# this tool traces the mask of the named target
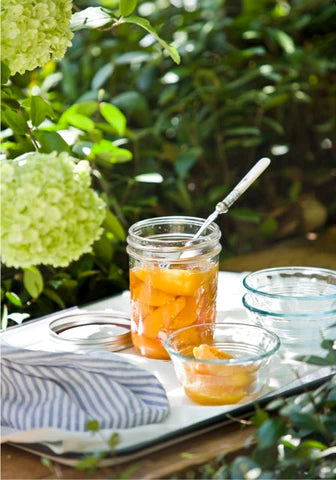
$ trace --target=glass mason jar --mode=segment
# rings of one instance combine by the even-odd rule
[[[190,325],[215,322],[216,306],[218,263],[221,246],[219,242],[221,233],[217,225],[213,222],[198,239],[189,242],[203,224],[203,218],[171,216],[154,218],[140,221],[130,227],[127,239],[130,264],[131,320],[132,341],[137,352],[147,357],[159,359],[170,359],[164,347],[165,338],[174,331]]]

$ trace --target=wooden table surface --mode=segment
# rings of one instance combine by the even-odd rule
[[[113,479],[126,478],[147,480],[168,478],[180,471],[203,464],[222,453],[229,454],[244,448],[247,439],[253,435],[254,427],[249,426],[245,427],[237,423],[223,427],[208,433],[144,456],[137,460],[122,465],[97,469],[94,474],[90,474],[89,478],[96,479],[102,479],[106,478]],[[39,457],[9,445],[3,445],[1,455],[2,460],[1,477],[4,480],[61,479],[83,479],[88,478],[86,473],[67,466],[54,463],[49,467],[43,466]]]
[[[90,476],[73,468],[54,463],[47,467],[41,463],[41,458],[37,456],[8,445],[2,445],[1,454],[1,476],[2,480],[65,479],[83,479],[87,478],[98,479],[108,478],[155,479],[168,478],[191,467],[203,464],[221,454],[232,454],[243,449],[247,441],[253,434],[254,430],[253,426],[243,426],[238,421],[230,425],[220,428],[142,457],[137,460],[125,465],[100,469]],[[221,269],[241,271],[273,267],[283,265],[305,265],[336,269],[336,232],[335,227],[313,242],[305,240],[296,240],[285,242],[264,251],[233,258],[221,263]]]

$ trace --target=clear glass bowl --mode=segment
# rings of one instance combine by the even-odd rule
[[[226,323],[224,324],[207,324],[190,326],[178,330],[169,335],[165,342],[165,347],[172,359],[177,377],[189,398],[198,404],[209,405],[216,405],[244,403],[257,397],[268,382],[269,374],[269,362],[280,346],[280,341],[277,335],[259,326],[236,323]],[[221,356],[227,354],[227,358],[206,359],[194,358],[193,353],[194,346],[209,345],[224,352]]]
[[[336,318],[336,310],[318,313],[282,313],[263,310],[253,304],[254,298],[250,293],[246,293],[243,297],[242,301],[249,314],[250,319],[257,324],[276,333],[279,337],[281,341],[281,348],[293,356],[297,355],[314,354],[322,353],[321,343],[324,338],[335,338]]]
[[[249,274],[244,278],[243,283],[248,292],[248,302],[250,306],[264,312],[271,312],[275,313],[300,315],[323,314],[327,311],[329,315],[336,310],[336,271],[332,270],[308,267],[280,267],[282,268],[266,269],[257,271]]]

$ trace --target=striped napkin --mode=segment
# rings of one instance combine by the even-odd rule
[[[1,425],[20,430],[26,430],[43,427],[59,428],[74,431],[86,431],[87,421],[94,420],[99,422],[101,429],[109,428],[124,429],[162,421],[168,413],[168,402],[165,390],[153,374],[123,359],[115,353],[101,350],[89,352],[84,355],[76,353],[56,353],[28,350],[2,344],[1,349],[1,399],[2,403],[1,414]]]

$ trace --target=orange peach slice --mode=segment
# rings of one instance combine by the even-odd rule
[[[196,322],[197,316],[197,301],[196,297],[185,297],[186,304],[182,311],[171,321],[170,328],[176,330],[191,325]]]
[[[142,282],[132,290],[132,298],[138,299],[141,303],[149,305],[155,307],[159,307],[173,301],[175,297],[165,292],[151,287],[152,285]]]
[[[246,393],[241,389],[236,388],[228,389],[227,388],[223,389],[221,386],[217,386],[217,388],[212,388],[212,389],[207,386],[202,390],[198,385],[197,388],[189,387],[184,387],[184,389],[189,398],[195,402],[202,405],[213,405],[234,404],[240,401],[244,397]]]
[[[132,339],[134,347],[138,353],[142,355],[150,358],[159,359],[163,359],[165,360],[170,358],[169,355],[158,339],[154,340],[147,337],[143,335],[139,335],[132,331]]]
[[[231,359],[234,357],[233,356],[225,352],[220,350],[213,346],[205,344],[203,344],[196,347],[194,347],[193,352],[194,357],[197,359]]]
[[[154,288],[163,291],[168,294],[176,296],[180,295],[183,296],[190,296],[195,295],[197,291],[204,282],[207,281],[208,272],[202,272],[194,270],[170,269],[162,269],[159,268],[155,269],[148,269],[134,270],[135,275],[144,282],[149,284]]]
[[[158,333],[166,328],[170,329],[170,324],[186,305],[186,301],[184,297],[177,297],[175,300],[169,303],[155,309],[148,315],[147,315],[143,321],[144,330],[144,334],[150,338],[156,338],[158,335]]]

